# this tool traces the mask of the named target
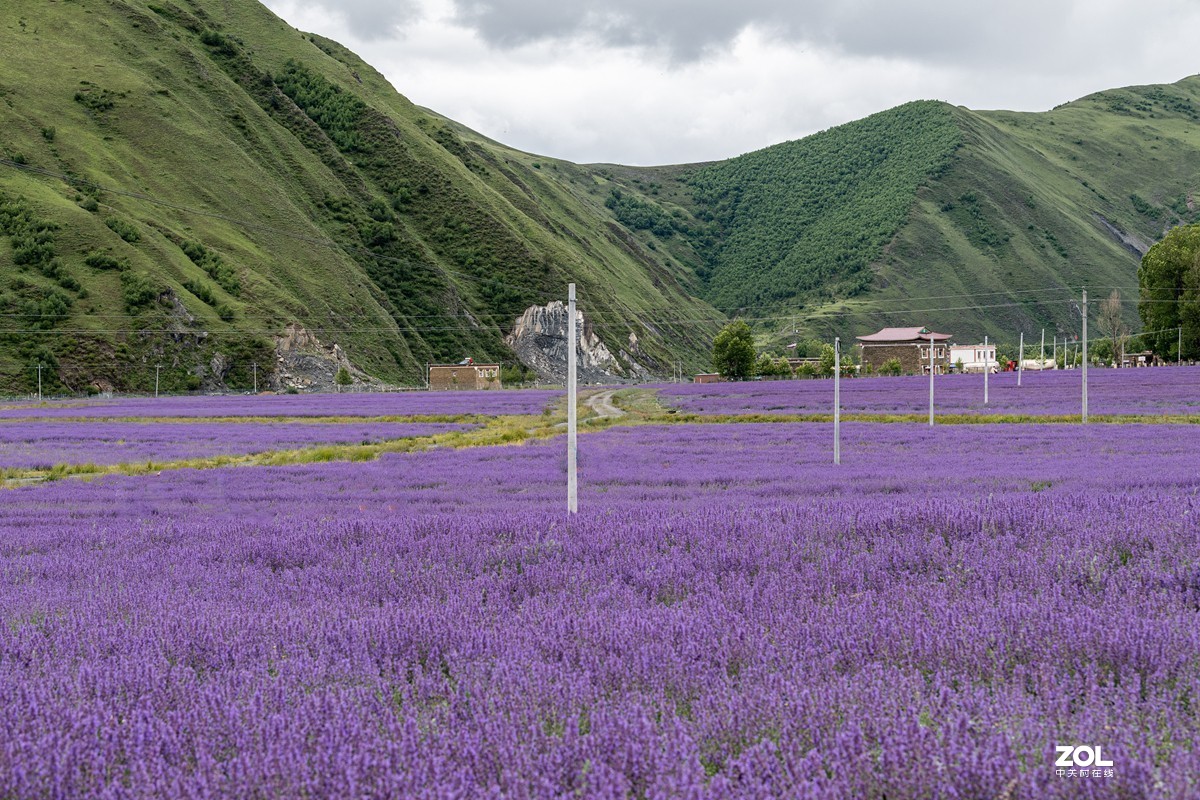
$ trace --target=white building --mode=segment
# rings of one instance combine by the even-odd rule
[[[950,345],[950,363],[957,369],[960,363],[963,372],[982,372],[986,368],[993,372],[997,372],[999,366],[996,356],[996,345],[990,344],[960,345]]]

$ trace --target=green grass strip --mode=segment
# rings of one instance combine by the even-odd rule
[[[127,418],[120,421],[150,421],[174,424],[221,422],[318,422],[323,425],[365,422],[443,422],[476,423],[483,427],[422,437],[407,437],[370,444],[323,445],[242,455],[215,456],[166,462],[149,461],[109,465],[81,464],[58,464],[49,469],[0,468],[0,487],[7,488],[74,477],[88,479],[109,475],[139,476],[181,469],[208,469],[255,466],[285,466],[316,463],[371,461],[386,453],[418,452],[441,448],[462,448],[513,445],[565,435],[565,399],[553,411],[537,415],[484,416],[480,415],[430,415],[399,417],[329,417]],[[626,389],[615,392],[612,402],[625,412],[624,416],[596,418],[585,404],[580,404],[580,432],[586,434],[617,426],[700,424],[806,423],[831,424],[832,413],[779,414],[767,413],[704,415],[663,407],[654,390]],[[936,415],[935,425],[1030,424],[1080,424],[1079,415],[961,414]],[[1200,415],[1090,415],[1090,424],[1200,424]],[[893,414],[843,413],[842,421],[886,424],[899,423],[927,423],[927,414]],[[72,418],[83,421],[97,421],[101,418]]]
[[[252,454],[214,456],[172,461],[157,462],[153,460],[108,465],[60,463],[48,469],[11,468],[0,470],[0,486],[7,488],[74,477],[88,479],[110,475],[138,476],[182,469],[208,469],[253,466],[282,466],[340,461],[357,462],[373,460],[386,453],[415,452],[440,448],[480,447],[517,444],[532,440],[552,437],[562,433],[555,425],[556,418],[545,415],[512,415],[489,418],[485,427],[467,431],[456,431],[422,437],[407,437],[363,445],[318,445],[306,448],[266,451]]]

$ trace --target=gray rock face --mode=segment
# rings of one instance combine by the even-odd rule
[[[545,306],[531,306],[521,316],[506,341],[523,364],[537,373],[542,380],[557,383],[565,383],[568,351],[567,331],[568,327],[568,307],[562,301],[554,301]],[[644,371],[630,359],[628,367],[620,362],[600,339],[582,312],[576,309],[577,355],[579,380],[584,383],[605,383],[644,375]]]
[[[276,360],[275,368],[266,383],[271,389],[278,391],[294,389],[304,392],[329,392],[343,388],[336,385],[336,374],[344,367],[352,376],[352,384],[344,388],[348,391],[359,391],[381,389],[381,384],[353,366],[339,345],[324,346],[315,336],[299,325],[293,324],[287,327],[282,336],[276,338],[275,354]]]
[[[1110,235],[1131,253],[1139,257],[1144,256],[1151,246],[1139,238],[1120,229],[1113,223],[1099,214],[1092,215]]]

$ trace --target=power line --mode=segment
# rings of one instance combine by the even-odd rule
[[[453,276],[472,281],[484,280],[481,276],[460,272],[436,264],[419,262],[379,253],[367,248],[341,244],[331,239],[315,237],[161,199],[145,193],[105,186],[84,178],[0,158],[0,165],[61,180],[72,186],[82,182],[101,191],[194,215],[221,220],[245,229],[265,232],[350,255],[356,253],[380,261],[437,272],[448,279]],[[658,316],[659,312],[675,309],[644,308],[621,311],[593,311],[588,314],[590,328],[627,328],[635,322],[648,326],[712,326],[728,321],[727,314],[733,313],[748,322],[769,323],[794,319],[797,313],[740,317],[746,311],[778,309],[778,305],[756,305],[733,308],[710,306],[719,316],[681,317]],[[1026,302],[1013,302],[915,308],[879,308],[881,304],[898,302],[886,298],[857,301],[854,308],[816,310],[806,315],[810,321],[861,315],[929,314],[956,311],[976,311],[1027,306]],[[404,325],[360,328],[304,325],[307,331],[323,334],[371,334],[430,333],[462,330],[461,326],[426,326]],[[1058,295],[1075,291],[1068,286],[938,295],[904,299],[899,302],[906,302],[1021,295]],[[0,333],[86,335],[168,333],[177,335],[189,332],[131,328],[43,329],[0,328]],[[488,320],[491,327],[502,328],[511,324],[511,320],[495,312],[431,315],[398,315],[403,320],[440,319]],[[216,336],[277,335],[277,329],[251,330],[241,328],[231,332],[199,331],[191,335]],[[0,313],[0,318],[60,319],[77,317],[73,314],[44,315],[34,312]],[[545,287],[495,281],[501,287],[545,295]],[[243,314],[241,319],[267,321],[280,320],[278,315]],[[92,319],[126,319],[124,314],[90,314]],[[1183,303],[1182,298],[1167,298],[1152,302]],[[1161,287],[1143,291],[1178,291],[1178,287]],[[1099,289],[1138,291],[1125,287],[1093,287]],[[619,322],[603,322],[607,317],[617,317]]]
[[[363,247],[339,243],[330,239],[309,236],[301,233],[160,199],[149,194],[102,185],[91,180],[0,157],[0,165],[61,180],[71,185],[81,181],[104,192],[145,202],[190,214],[221,220],[249,230],[257,230],[348,254],[356,253],[381,261],[439,272],[446,277],[453,276],[472,281],[482,280],[481,276],[458,271],[436,264],[415,261],[379,253]],[[1072,292],[1073,288],[1062,286],[1036,289],[973,292],[906,298],[907,302],[962,298]],[[721,314],[737,313],[757,309],[773,309],[779,306],[754,305],[750,306],[727,307],[709,306]],[[497,281],[498,286],[537,293],[545,293],[546,287]],[[967,308],[912,309],[912,313],[924,313],[943,310],[968,310]],[[891,302],[885,298],[861,301],[863,305]],[[839,312],[821,312],[825,315],[862,313],[860,310]],[[1128,287],[1093,287],[1101,290],[1110,289],[1137,291]],[[1176,286],[1147,291],[1164,291],[1177,290]],[[874,313],[907,313],[901,309],[889,312],[878,311]],[[119,211],[116,207],[105,204],[109,208]],[[480,316],[487,316],[487,312],[481,312]],[[639,313],[631,308],[630,313]]]

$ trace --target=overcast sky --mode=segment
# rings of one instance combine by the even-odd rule
[[[378,69],[406,97],[515,148],[582,163],[665,164],[721,159],[813,133],[914,99],[937,99],[977,109],[1044,110],[1098,90],[1136,84],[1173,82],[1200,71],[1194,33],[1200,30],[1200,3],[1195,0],[1007,0],[988,3],[966,0],[458,0],[264,0],[269,7],[294,27],[341,41]]]

